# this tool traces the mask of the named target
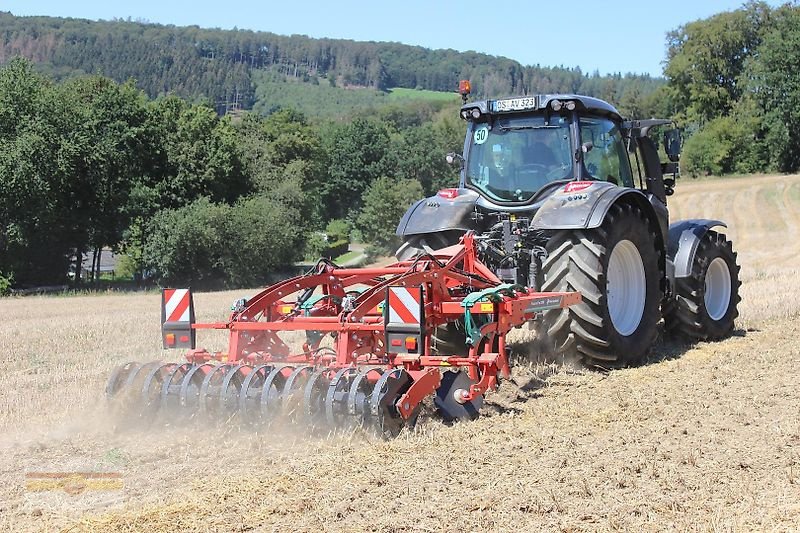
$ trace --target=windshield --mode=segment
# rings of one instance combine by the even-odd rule
[[[570,179],[572,175],[572,163],[568,117],[553,116],[547,124],[543,116],[509,117],[498,117],[492,124],[476,124],[473,130],[466,175],[466,182],[492,199],[503,202],[522,202],[531,199],[535,193],[548,183],[559,180]]]

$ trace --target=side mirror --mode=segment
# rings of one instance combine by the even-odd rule
[[[574,156],[575,162],[579,162],[584,159],[584,155],[590,152],[594,147],[593,141],[587,141],[582,144],[579,149],[576,150]]]
[[[454,152],[451,152],[446,155],[445,160],[450,165],[454,165],[457,161],[461,169],[463,169],[465,161],[462,155]]]
[[[670,161],[677,162],[680,160],[681,146],[681,135],[679,129],[669,129],[664,134],[664,145],[665,151]]]

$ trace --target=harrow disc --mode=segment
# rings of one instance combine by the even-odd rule
[[[220,405],[218,401],[223,383],[225,381],[225,377],[235,365],[229,364],[215,365],[206,374],[201,384],[198,397],[199,405],[199,414],[205,417],[212,416],[218,414]]]
[[[253,423],[257,421],[259,417],[258,405],[266,377],[273,368],[269,365],[264,364],[253,367],[244,380],[241,386],[238,399],[238,405],[241,418],[248,423]]]
[[[164,379],[174,367],[179,366],[174,363],[160,364],[162,363],[151,363],[142,366],[143,371],[146,367],[148,370],[144,377],[140,390],[139,399],[139,416],[144,417],[153,416],[157,411],[160,405],[161,395]]]
[[[303,409],[306,421],[312,428],[320,426],[325,421],[324,406],[326,393],[328,386],[328,380],[326,375],[329,371],[325,368],[314,372],[310,375],[304,387],[303,402]]]
[[[160,401],[161,409],[170,411],[180,407],[180,395],[181,385],[186,376],[194,366],[192,363],[177,364],[165,365],[171,367],[162,381],[161,396]]]
[[[403,369],[397,368],[384,373],[376,383],[370,401],[370,406],[374,427],[379,436],[386,439],[395,438],[407,425],[414,426],[419,409],[407,420],[402,418],[396,408],[396,403],[411,385],[413,381],[410,375]]]
[[[106,386],[105,393],[108,398],[114,398],[121,392],[131,372],[136,372],[141,367],[141,363],[135,362],[129,362],[125,364],[115,367],[110,376]]]
[[[345,368],[338,371],[329,385],[325,399],[325,406],[326,420],[332,429],[344,429],[349,425],[346,423],[348,411],[347,407],[348,401],[348,391],[350,390],[352,378],[358,374],[357,368]]]
[[[360,372],[353,378],[347,400],[348,414],[358,418],[362,424],[366,423],[371,415],[370,404],[370,400],[374,387],[369,378],[372,373],[376,381],[382,374],[384,369],[365,369]]]
[[[474,383],[465,372],[459,371],[449,371],[443,373],[441,383],[437,390],[434,402],[445,421],[450,422],[457,420],[472,420],[477,419],[479,415],[479,411],[483,404],[483,396],[479,396],[470,401],[465,402],[461,402],[456,399],[456,393],[460,390],[469,390],[470,386]]]
[[[303,365],[294,369],[286,379],[280,398],[283,413],[288,419],[297,421],[300,417],[299,414],[304,410],[298,407],[303,402],[305,386],[313,370],[311,366],[307,365]]]
[[[245,364],[239,364],[237,365],[232,365],[228,372],[226,373],[219,391],[219,397],[218,402],[220,414],[224,417],[229,417],[236,413],[238,406],[238,400],[243,387],[243,383],[249,373],[253,370],[252,366]]]
[[[200,409],[200,390],[207,374],[213,371],[215,365],[208,363],[204,363],[192,367],[185,375],[180,385],[179,398],[179,403],[181,407],[188,410],[191,417]]]
[[[275,366],[267,376],[264,383],[260,397],[260,410],[262,422],[269,422],[273,420],[280,411],[282,406],[280,399],[285,387],[286,381],[286,372],[292,373],[293,368],[289,366]]]
[[[158,371],[163,365],[159,362],[152,362],[144,364],[133,362],[118,366],[112,373],[106,385],[106,396],[113,401],[113,407],[119,415],[128,420],[148,418],[155,412],[159,403],[159,389],[161,385],[161,376]]]

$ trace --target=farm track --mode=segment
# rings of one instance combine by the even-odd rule
[[[105,410],[100,397],[111,366],[127,360],[163,357],[159,347],[157,294],[0,300],[0,350],[6,357],[6,371],[0,377],[0,530],[210,530],[379,531],[636,530],[797,530],[800,526],[800,324],[800,279],[796,262],[800,254],[800,176],[771,176],[703,181],[681,180],[671,203],[674,218],[718,218],[726,221],[742,266],[742,302],[737,334],[727,341],[690,346],[666,340],[657,346],[645,367],[601,373],[540,360],[517,365],[512,379],[488,399],[481,420],[448,427],[432,419],[392,442],[379,442],[358,432],[313,439],[289,431],[260,434],[235,426],[189,427],[173,425],[131,428]],[[25,492],[26,471],[120,471],[125,489],[115,492]],[[197,295],[198,320],[215,320],[242,291]]]

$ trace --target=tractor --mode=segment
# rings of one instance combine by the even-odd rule
[[[461,118],[467,123],[463,154],[447,154],[448,162],[461,166],[458,187],[445,189],[412,205],[399,222],[397,233],[404,242],[395,255],[404,260],[453,245],[466,233],[473,233],[481,259],[502,281],[546,292],[580,292],[581,304],[545,311],[535,323],[536,342],[544,351],[575,355],[590,366],[612,367],[642,364],[658,336],[661,317],[667,330],[695,340],[717,340],[731,335],[738,312],[740,280],[735,250],[722,231],[728,226],[721,220],[693,219],[670,223],[667,202],[678,179],[681,135],[668,119],[625,120],[613,105],[597,98],[570,94],[534,95],[468,102],[469,82],[461,82]],[[454,322],[439,328],[434,337],[451,346],[464,342],[460,323]],[[657,132],[661,131],[666,162],[661,162]]]

